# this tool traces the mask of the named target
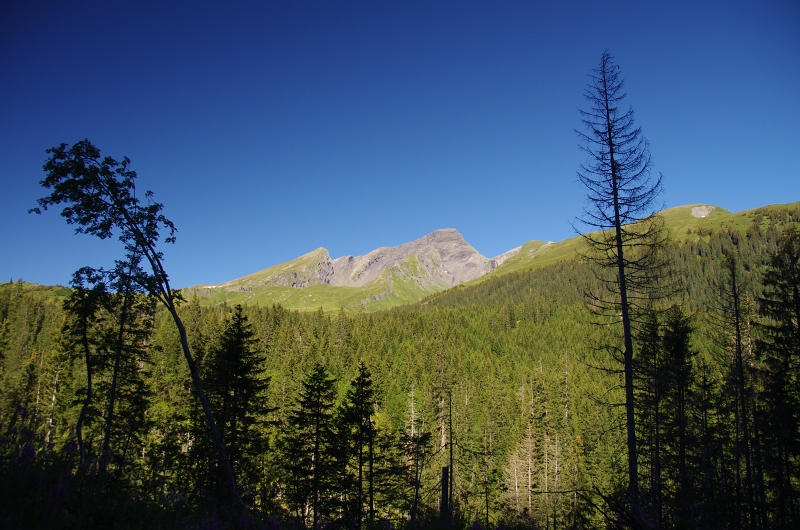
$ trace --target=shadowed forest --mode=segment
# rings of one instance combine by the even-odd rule
[[[619,338],[617,326],[597,325],[585,309],[584,294],[602,286],[583,259],[576,260],[449,290],[413,306],[372,314],[299,313],[276,307],[208,307],[191,298],[178,308],[239,483],[243,509],[235,510],[181,351],[179,334],[167,313],[145,294],[5,284],[0,288],[2,370],[2,519],[8,528],[223,528],[310,528],[315,507],[320,526],[380,528],[601,528],[614,525],[613,507],[623,502],[626,484],[621,376],[608,352],[597,345]],[[664,250],[681,288],[643,321],[637,334],[637,408],[642,509],[656,526],[691,528],[793,528],[798,519],[797,322],[800,238],[795,230],[798,211],[758,211],[747,234],[719,232],[668,245]],[[109,414],[112,387],[116,404]]]
[[[578,133],[586,158],[577,175],[587,191],[587,208],[579,221],[587,228],[578,253],[544,267],[494,275],[435,294],[415,304],[379,312],[299,312],[280,307],[210,305],[171,287],[160,244],[175,243],[175,229],[149,191],[138,200],[129,159],[104,158],[88,140],[49,149],[42,186],[50,191],[31,212],[56,208],[77,233],[119,240],[126,254],[110,269],[81,268],[67,288],[9,282],[0,286],[0,523],[4,528],[305,529],[657,528],[778,529],[800,527],[800,204],[767,207],[740,214],[750,225],[670,233],[669,223],[657,213],[662,177],[652,175],[648,144],[621,103],[625,95],[618,68],[606,51],[586,90],[585,133]]]

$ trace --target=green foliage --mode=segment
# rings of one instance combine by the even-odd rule
[[[758,345],[762,363],[761,383],[764,412],[762,418],[765,478],[773,515],[773,524],[783,527],[795,526],[800,519],[800,506],[798,502],[798,480],[800,476],[800,396],[798,390],[800,383],[800,232],[790,229],[785,232],[764,276],[765,290],[758,306],[762,317],[762,338]]]
[[[260,467],[260,457],[269,450],[265,430],[266,418],[270,410],[265,401],[270,379],[264,376],[264,353],[259,350],[255,334],[241,305],[237,305],[223,330],[217,347],[213,349],[204,365],[209,399],[215,411],[221,434],[240,485],[252,498],[264,481]],[[217,478],[224,485],[224,474]]]
[[[202,407],[229,489],[229,515],[236,517],[243,509],[239,490],[234,473],[200,378],[195,360],[190,350],[184,326],[177,312],[177,304],[183,300],[179,291],[173,290],[163,264],[163,253],[156,249],[159,242],[174,243],[176,228],[162,213],[163,205],[154,201],[152,191],[145,192],[146,205],[138,199],[135,185],[136,173],[129,169],[130,161],[126,156],[121,163],[110,157],[100,158],[100,151],[86,139],[71,146],[65,144],[46,150],[50,156],[44,165],[47,176],[39,183],[52,193],[36,201],[39,206],[28,211],[38,213],[51,207],[63,205],[61,214],[69,224],[77,224],[76,233],[84,233],[104,239],[117,235],[125,250],[126,259],[117,262],[113,271],[101,271],[109,277],[116,291],[124,297],[121,313],[104,438],[100,472],[104,472],[108,458],[110,433],[114,411],[116,385],[124,334],[128,295],[135,292],[146,293],[158,301],[171,315],[180,335],[181,346],[190,372],[193,385]],[[150,270],[141,268],[142,260]],[[167,236],[162,238],[161,231],[167,231]]]
[[[332,521],[338,502],[336,493],[338,480],[341,475],[342,454],[334,421],[335,405],[335,382],[322,364],[317,363],[304,379],[297,403],[288,419],[286,436],[283,442],[284,460],[289,479],[287,485],[289,502],[296,517],[316,530],[325,521]]]
[[[208,305],[193,297],[177,309],[224,436],[235,431],[235,467],[253,526],[275,522],[313,526],[314,462],[319,462],[318,513],[331,523],[368,526],[372,497],[375,525],[438,527],[441,466],[449,464],[449,442],[454,452],[454,527],[488,526],[605,528],[606,501],[619,502],[626,488],[623,418],[617,405],[623,400],[620,374],[601,344],[620,339],[616,327],[593,324],[583,306],[583,294],[603,287],[586,263],[574,258],[539,267],[526,267],[438,293],[420,302],[380,312],[298,312],[279,306]],[[167,527],[236,524],[225,519],[218,462],[171,314],[154,310],[152,298],[137,295],[133,320],[125,336],[117,402],[108,477],[99,482],[91,464],[99,458],[122,299],[116,293],[97,294],[104,302],[78,319],[93,285],[75,286],[66,313],[56,289],[19,283],[0,285],[2,380],[0,387],[3,489],[0,518],[9,527],[29,521],[28,527]],[[792,449],[781,452],[774,392],[778,388],[793,400],[794,388],[776,380],[773,366],[788,352],[791,263],[785,216],[744,217],[743,231],[724,228],[671,243],[663,251],[683,287],[637,335],[637,398],[640,429],[640,475],[644,508],[661,503],[661,526],[779,527],[793,522],[790,506],[782,517],[781,484],[794,489],[797,474],[782,484],[778,456],[787,453],[790,471],[798,464]],[[725,263],[733,254],[738,264],[746,408],[738,397],[730,303],[720,295],[730,272]],[[81,338],[86,329],[93,386],[92,410],[85,421],[86,471],[82,471],[75,429],[87,392],[87,362]],[[231,384],[248,373],[254,389],[251,406],[232,405]],[[319,459],[314,461],[314,409],[320,422]],[[795,357],[789,356],[788,383],[796,378]],[[745,446],[741,417],[745,413],[751,430]],[[452,433],[449,424],[448,395],[452,395]],[[369,494],[371,440],[373,495]],[[659,427],[651,427],[657,402]],[[784,312],[768,312],[773,302]],[[744,460],[750,454],[750,480]]]
[[[374,455],[376,442],[375,429],[373,422],[373,415],[375,411],[374,391],[370,372],[362,361],[359,365],[359,372],[347,391],[341,408],[338,434],[343,445],[348,464],[346,472],[351,476],[347,483],[353,484],[352,491],[344,493],[350,498],[350,505],[345,510],[345,520],[355,521],[355,527],[360,529],[362,525],[362,513],[368,511],[370,524],[374,521]],[[365,492],[365,467],[366,468],[368,489]]]

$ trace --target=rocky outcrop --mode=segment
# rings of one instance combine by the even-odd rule
[[[519,254],[521,250],[522,246],[520,246],[510,250],[491,259],[492,264],[492,268],[496,268],[503,264],[506,260]]]
[[[414,241],[394,247],[382,247],[362,256],[346,256],[332,260],[333,271],[329,284],[339,286],[363,286],[377,280],[386,270],[402,264],[407,272],[418,277],[425,276],[432,283],[447,287],[475,279],[487,273],[493,268],[491,260],[484,257],[465,241],[459,232],[454,229],[441,229]],[[411,256],[416,256],[416,263],[406,263]]]
[[[347,287],[362,287],[375,282],[385,282],[387,287],[380,295],[371,295],[370,300],[379,300],[392,294],[391,286],[399,282],[413,285],[422,292],[430,292],[469,281],[484,275],[519,252],[519,247],[492,259],[486,258],[464,240],[460,233],[454,229],[440,229],[414,241],[393,247],[382,247],[361,256],[345,256],[333,259],[325,248],[319,248],[292,261],[213,287],[225,289],[230,292],[251,292],[260,288],[276,286],[288,286],[298,289],[320,284]]]
[[[699,206],[692,207],[691,212],[692,216],[696,218],[704,218],[708,216],[716,207],[712,205],[701,205]]]

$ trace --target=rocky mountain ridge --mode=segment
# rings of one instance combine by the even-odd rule
[[[363,287],[380,280],[392,282],[392,277],[401,274],[425,290],[432,287],[447,288],[481,277],[518,252],[519,248],[513,249],[493,259],[486,258],[464,240],[463,236],[455,229],[448,228],[435,231],[414,241],[391,247],[381,247],[361,256],[344,256],[333,259],[326,248],[321,247],[292,261],[214,286],[202,286],[208,289],[222,289],[228,291],[248,292],[261,287],[281,286],[302,289],[315,285],[328,285],[338,287]]]
[[[363,255],[332,258],[326,248],[319,248],[295,259],[220,285],[203,285],[187,288],[186,295],[198,295],[203,303],[280,304],[285,307],[302,310],[380,310],[417,302],[432,294],[468,282],[480,282],[493,276],[531,270],[574,258],[585,250],[583,237],[577,236],[559,242],[532,240],[491,259],[484,257],[468,244],[455,229],[443,229],[395,247],[381,247]],[[796,219],[800,203],[767,206],[734,214],[723,208],[708,204],[694,204],[670,208],[661,212],[670,238],[676,241],[701,239],[718,230],[731,230],[743,233],[754,223],[766,226],[778,219]]]

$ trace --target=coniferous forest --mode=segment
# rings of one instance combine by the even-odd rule
[[[433,295],[417,303],[379,312],[299,312],[276,306],[210,305],[171,287],[163,262],[163,245],[175,242],[175,228],[148,192],[140,203],[128,159],[103,158],[89,140],[50,149],[42,185],[50,192],[33,211],[56,209],[81,233],[121,241],[125,253],[112,269],[82,268],[67,287],[46,287],[18,281],[0,285],[0,523],[5,528],[477,529],[498,528],[797,528],[800,524],[800,212],[796,207],[754,210],[749,228],[670,233],[662,218],[645,212],[660,190],[660,177],[651,181],[648,148],[629,114],[608,106],[624,96],[611,57],[605,53],[588,91],[586,149],[598,163],[580,169],[591,203],[586,251],[547,266],[492,276]],[[614,201],[627,189],[630,193],[622,208]]]
[[[438,294],[418,304],[380,313],[300,313],[279,307],[203,306],[193,297],[178,308],[241,493],[241,509],[234,508],[170,315],[145,294],[35,286],[18,282],[0,287],[2,370],[2,518],[8,528],[150,527],[155,528],[411,527],[613,528],[626,486],[622,376],[601,344],[618,336],[617,325],[597,325],[585,309],[583,294],[601,286],[586,263],[578,258],[542,269],[505,275]],[[673,242],[664,249],[675,275],[683,279],[680,290],[649,313],[637,330],[636,382],[641,510],[653,528],[792,528],[798,519],[798,297],[800,242],[793,210],[772,217],[764,229],[755,224],[746,234],[717,232],[693,242]]]

